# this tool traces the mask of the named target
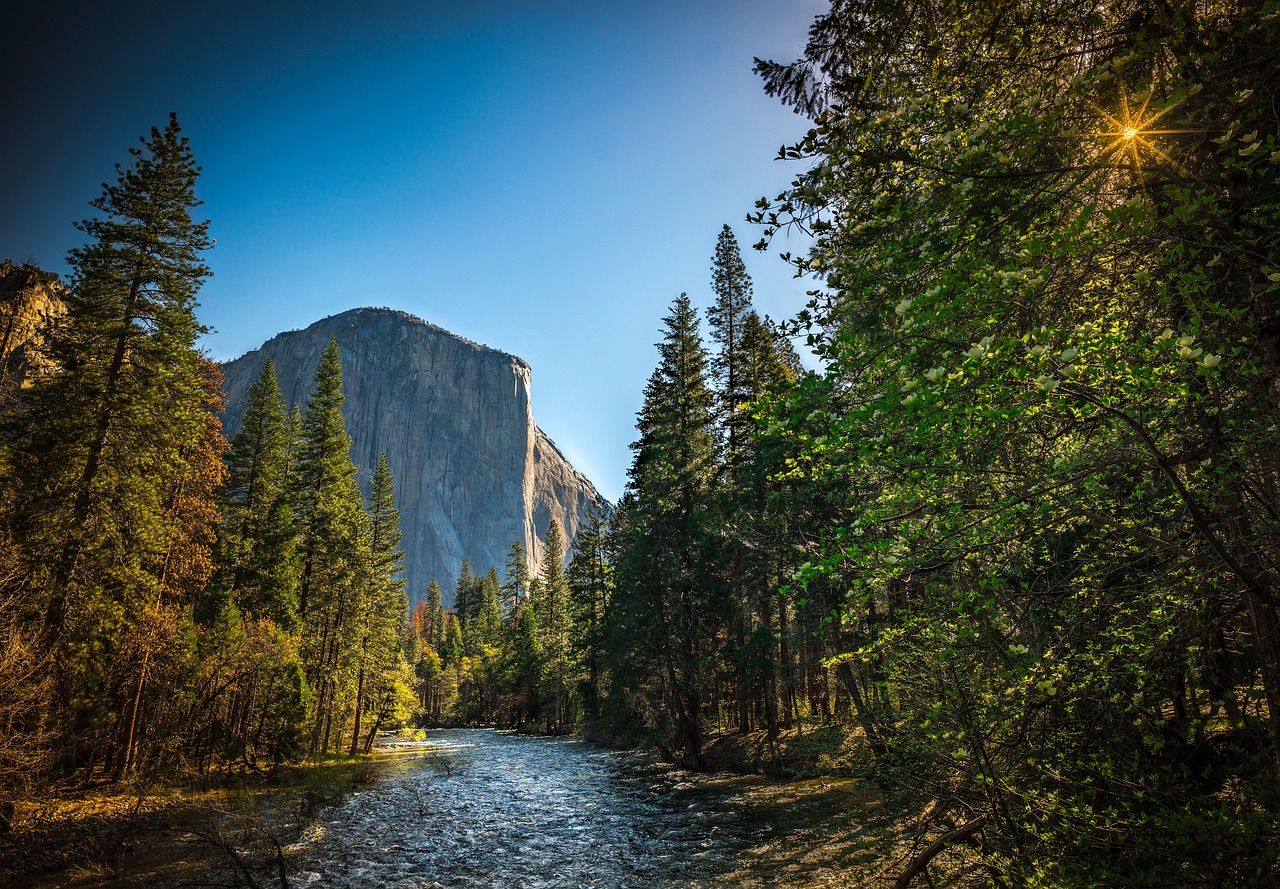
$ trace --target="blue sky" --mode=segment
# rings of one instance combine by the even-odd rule
[[[799,139],[807,123],[764,94],[751,70],[753,56],[791,60],[799,53],[820,0],[489,3],[383,2],[256,5],[122,2],[100,5],[44,0],[9,15],[0,83],[8,132],[0,147],[6,182],[0,196],[0,254],[62,272],[66,250],[82,241],[73,227],[140,134],[175,110],[204,171],[198,187],[217,245],[207,258],[215,274],[202,290],[200,318],[215,330],[203,344],[218,359],[234,358],[280,332],[359,305],[389,305],[528,360],[533,368],[534,416],[567,455],[612,500],[622,493],[642,387],[654,365],[661,318],[674,297],[686,290],[698,307],[708,305],[711,255],[722,224],[734,227],[755,283],[756,306],[777,319],[800,310],[812,281],[796,280],[776,253],[804,245],[779,242],[768,255],[747,249],[760,235],[743,220],[757,197],[776,194],[798,170],[774,158],[780,145]]]

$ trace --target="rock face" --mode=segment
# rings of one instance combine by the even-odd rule
[[[42,351],[41,327],[45,319],[65,314],[64,289],[56,275],[29,265],[17,265],[6,259],[0,266],[0,409],[13,406],[20,400],[22,391],[48,362]]]
[[[531,369],[520,358],[468,341],[410,315],[389,309],[361,308],[326,318],[303,330],[281,333],[259,348],[222,366],[228,400],[223,425],[229,438],[239,432],[247,390],[269,357],[274,363],[286,403],[304,404],[312,389],[316,367],[331,336],[338,340],[343,367],[344,413],[362,488],[366,492],[380,453],[385,451],[396,485],[410,601],[421,599],[431,579],[437,579],[448,601],[465,554],[474,572],[483,574],[492,565],[502,573],[512,543],[522,541],[536,571],[551,518],[561,525],[566,551],[588,506],[607,504],[588,479],[574,469],[534,421],[530,397]]]

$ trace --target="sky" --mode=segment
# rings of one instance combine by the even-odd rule
[[[532,366],[534,418],[609,500],[622,495],[643,387],[656,364],[662,317],[682,291],[701,309],[711,303],[710,266],[718,233],[728,223],[740,241],[760,312],[782,320],[800,311],[814,282],[796,278],[777,253],[806,248],[800,239],[777,239],[767,254],[750,250],[761,234],[744,219],[758,197],[776,195],[800,169],[776,158],[780,146],[798,141],[809,124],[762,91],[752,58],[795,59],[822,0],[709,0],[705,2],[407,2],[215,3],[19,0],[6,12],[0,83],[7,134],[0,141],[0,255],[66,274],[65,252],[84,241],[75,227],[136,140],[175,111],[203,172],[196,188],[217,243],[206,259],[214,273],[200,293],[199,318],[212,329],[201,344],[216,360],[231,360],[279,333],[358,306],[390,306],[524,359]]]

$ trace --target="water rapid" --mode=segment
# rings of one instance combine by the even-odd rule
[[[737,803],[767,779],[698,777],[636,754],[611,751],[569,739],[536,738],[478,730],[433,731],[427,740],[401,746],[387,759],[380,781],[326,813],[292,850],[300,870],[294,881],[314,888],[378,886],[423,889],[430,887],[649,887],[698,885],[736,868],[744,851],[767,840],[776,827],[769,807],[751,806],[740,812]]]

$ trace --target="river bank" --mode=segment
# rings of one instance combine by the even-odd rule
[[[431,731],[425,740],[399,739],[380,745],[373,760],[298,772],[292,786],[240,788],[231,791],[71,795],[22,812],[14,835],[0,841],[0,883],[21,888],[244,885],[351,889],[366,886],[440,887],[695,886],[891,886],[930,828],[856,778],[827,776],[781,779],[762,774],[691,773],[643,754],[610,750],[571,739],[539,738],[472,729]],[[974,863],[961,854],[938,860],[933,877],[954,886],[975,875]]]
[[[16,808],[10,833],[0,834],[0,885],[17,889],[48,889],[52,887],[107,887],[225,885],[280,885],[281,864],[290,871],[285,849],[320,812],[339,803],[352,792],[376,777],[376,762],[361,758],[288,768],[272,775],[227,775],[219,788],[103,785],[97,787],[59,786],[41,799],[25,801]]]

